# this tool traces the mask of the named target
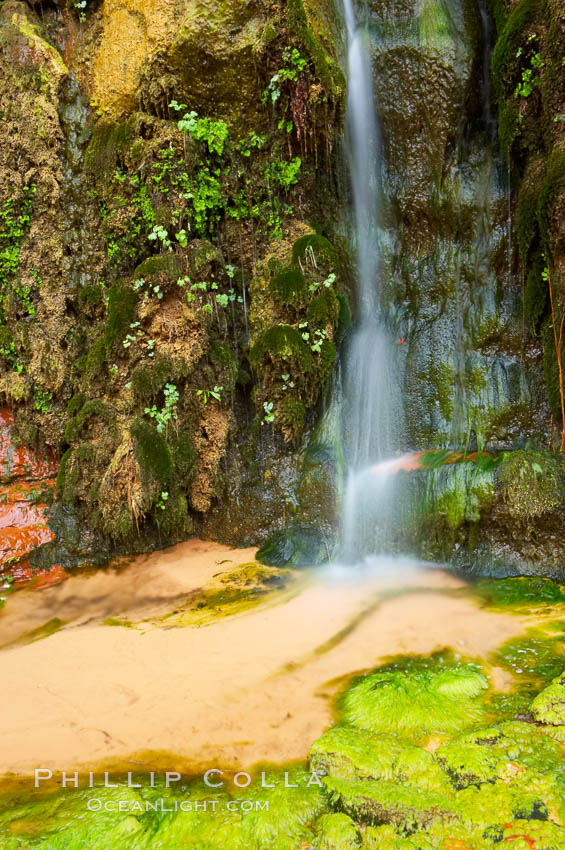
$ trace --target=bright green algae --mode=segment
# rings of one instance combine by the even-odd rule
[[[142,788],[95,789],[33,797],[12,795],[0,800],[0,846],[6,850],[147,850],[192,847],[202,850],[312,850],[344,850],[361,847],[396,850],[487,850],[507,846],[515,850],[561,850],[565,845],[565,685],[564,623],[550,617],[560,611],[561,587],[525,581],[483,582],[478,595],[488,604],[523,613],[525,607],[545,610],[548,616],[535,628],[501,646],[488,660],[512,674],[515,692],[497,694],[488,680],[489,668],[444,650],[427,657],[396,658],[368,674],[353,679],[338,701],[339,720],[311,746],[309,770],[303,765],[285,769],[267,770],[263,788],[258,769],[249,788],[207,788],[201,780],[190,782],[186,789]],[[103,802],[126,800],[128,812],[88,811],[87,802],[97,797]],[[150,806],[163,797],[168,806],[186,799],[192,803],[192,811],[152,811]],[[215,801],[215,812],[195,808],[195,802]],[[251,810],[240,809],[244,800]]]

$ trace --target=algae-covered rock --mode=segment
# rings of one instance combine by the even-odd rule
[[[544,577],[521,576],[498,580],[482,580],[473,586],[473,591],[490,606],[501,608],[509,607],[534,609],[543,608],[552,608],[565,602],[565,586]]]
[[[314,845],[318,850],[353,850],[356,848],[361,847],[362,841],[360,830],[353,820],[345,814],[331,814],[322,816],[316,825],[316,837]]]
[[[528,521],[556,509],[563,501],[564,487],[563,474],[557,458],[539,453],[516,451],[510,453],[502,462],[497,472],[498,484],[502,491],[511,515]]]
[[[391,735],[382,735],[371,737],[364,731],[351,726],[334,726],[313,744],[310,750],[310,763],[313,770],[326,773],[332,777],[349,780],[356,779],[389,780],[394,776],[393,767],[404,746],[401,740]]]
[[[332,804],[342,809],[353,818],[375,824],[386,823],[393,823],[410,830],[424,827],[435,819],[448,822],[456,819],[452,804],[439,794],[384,781],[376,782],[351,782],[331,777],[324,780]]]
[[[561,751],[559,746],[536,727],[524,722],[512,721],[457,737],[436,751],[436,758],[449,774],[457,788],[462,788],[472,785],[479,787],[486,783],[493,783],[499,780],[509,782],[514,777],[525,775],[547,777],[561,768]]]
[[[473,665],[438,665],[429,669],[393,670],[371,674],[357,681],[343,696],[341,706],[343,719],[351,725],[377,733],[394,733],[408,740],[416,742],[435,732],[455,732],[480,720],[483,712],[478,698],[487,687],[487,682],[483,674]]]
[[[531,707],[532,713],[534,717],[538,722],[548,724],[555,726],[565,726],[565,672],[558,677],[533,700]]]

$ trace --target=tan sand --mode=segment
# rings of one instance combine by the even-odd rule
[[[0,617],[0,634],[3,640],[55,617],[67,621],[67,627],[45,639],[0,651],[0,679],[2,683],[0,773],[26,774],[39,767],[61,770],[76,767],[95,769],[103,762],[119,764],[126,769],[153,761],[172,767],[247,767],[262,761],[280,763],[305,757],[311,744],[332,720],[331,702],[347,675],[373,667],[386,656],[402,653],[427,653],[449,646],[467,656],[480,657],[525,628],[523,618],[481,610],[473,601],[453,591],[465,584],[447,572],[391,560],[381,569],[352,577],[351,571],[314,571],[293,597],[281,595],[281,604],[259,605],[241,616],[227,617],[200,628],[154,628],[146,632],[102,624],[103,618],[124,615],[139,620],[172,605],[182,594],[209,581],[214,574],[250,560],[255,550],[234,550],[215,544],[192,541],[138,560],[126,568],[73,577],[62,585],[36,592],[24,591],[12,598]]]

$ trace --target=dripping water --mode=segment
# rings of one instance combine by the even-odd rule
[[[372,65],[367,29],[357,18],[352,0],[342,0],[347,33],[347,65],[348,87],[346,130],[346,145],[352,192],[357,278],[357,302],[358,318],[344,355],[343,385],[342,441],[346,473],[345,491],[343,499],[342,560],[355,562],[386,547],[391,503],[391,476],[374,474],[374,467],[391,456],[397,446],[401,420],[397,384],[393,368],[394,345],[387,330],[383,311],[382,274],[379,250],[381,163],[381,145],[372,80]]]

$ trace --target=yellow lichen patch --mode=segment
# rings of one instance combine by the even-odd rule
[[[103,110],[113,112],[129,111],[134,105],[139,73],[144,62],[156,50],[169,44],[187,5],[186,1],[179,4],[173,0],[118,0],[118,2],[104,4],[103,32],[98,50],[93,60],[93,98]]]

